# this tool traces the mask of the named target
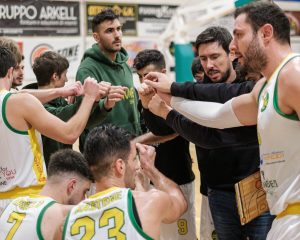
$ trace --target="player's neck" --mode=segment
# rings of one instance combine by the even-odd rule
[[[9,83],[8,85],[8,80],[5,78],[0,78],[0,90],[8,90],[9,91],[11,87]]]
[[[61,204],[68,204],[68,203],[64,201],[64,197],[61,195],[63,195],[61,189],[57,187],[49,186],[49,184],[46,184],[42,189],[40,193],[40,195],[49,197],[53,199],[57,202]]]
[[[95,186],[96,184],[96,192],[100,192],[108,189],[113,187],[117,187],[121,188],[125,187],[125,185],[122,179],[117,178],[103,177],[100,181],[96,181]]]
[[[266,67],[262,70],[262,73],[266,79],[269,79],[272,75],[273,73],[276,69],[289,54],[292,53],[292,49],[291,48],[288,44],[284,45],[277,43],[275,43],[271,48],[270,46],[268,57],[268,63]]]
[[[118,52],[108,51],[100,45],[99,46],[99,47],[104,55],[112,61],[114,62],[116,58]]]

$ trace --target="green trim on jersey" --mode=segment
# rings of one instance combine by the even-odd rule
[[[267,81],[265,81],[262,87],[259,92],[258,97],[258,104],[259,106],[260,98],[260,97],[264,88],[266,87],[267,83]]]
[[[276,78],[275,88],[274,89],[273,104],[275,111],[280,115],[285,118],[296,121],[299,121],[299,118],[297,114],[296,113],[290,114],[286,114],[281,111],[278,104],[278,77],[280,73],[280,72],[286,64],[290,62],[293,59],[297,57],[300,57],[300,55],[296,55],[296,56],[291,57],[288,61],[284,63],[284,64],[281,68]]]
[[[64,224],[62,236],[62,240],[65,240],[67,229],[67,227],[69,220],[71,212],[70,210],[67,216]]]
[[[56,203],[56,201],[52,201],[48,203],[41,211],[38,217],[37,222],[36,229],[39,240],[44,240],[41,229],[41,223],[46,210],[51,206]]]
[[[6,104],[8,99],[12,94],[13,93],[9,93],[4,97],[2,107],[2,114],[3,120],[6,126],[12,131],[18,134],[24,135],[28,135],[28,131],[21,131],[14,128],[10,125],[7,119],[6,114]]]
[[[153,240],[153,238],[152,238],[146,234],[143,230],[138,224],[136,221],[135,216],[134,218],[132,203],[133,205],[132,198],[133,198],[131,190],[128,190],[128,213],[131,221],[134,227],[138,232],[143,237],[147,240]]]

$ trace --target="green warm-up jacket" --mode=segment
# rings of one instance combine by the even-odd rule
[[[139,135],[141,132],[139,113],[137,109],[137,97],[133,82],[132,71],[127,63],[128,55],[125,49],[123,47],[117,54],[115,61],[112,61],[102,53],[97,43],[95,44],[85,52],[81,63],[77,72],[76,79],[81,81],[83,84],[85,77],[93,77],[99,82],[103,81],[110,82],[114,86],[126,86],[128,89],[124,99],[116,104],[111,111],[109,111],[105,119],[101,122],[98,124],[111,123],[123,128],[134,134]],[[97,116],[93,113],[95,120]],[[99,117],[100,115],[96,113]]]

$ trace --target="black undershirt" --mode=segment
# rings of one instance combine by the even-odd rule
[[[142,230],[142,227],[140,219],[138,215],[138,214],[134,198],[132,195],[132,204],[133,214],[137,223]]]

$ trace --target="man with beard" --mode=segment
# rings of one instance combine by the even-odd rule
[[[134,134],[139,135],[141,131],[139,118],[139,114],[137,108],[137,94],[134,88],[133,81],[132,72],[127,63],[128,55],[126,51],[122,46],[122,30],[118,15],[115,14],[112,9],[106,9],[96,15],[93,19],[92,24],[93,36],[96,42],[92,47],[85,52],[77,73],[76,79],[83,82],[85,78],[89,76],[95,78],[98,82],[103,81],[110,82],[112,85],[108,96],[113,96],[113,98],[122,99],[113,109],[115,102],[111,101],[107,98],[99,102],[100,106],[106,110],[109,111],[103,123],[112,123],[129,131]],[[99,125],[101,121],[101,115],[97,112],[90,117],[94,119],[96,125]],[[82,150],[86,134],[90,131],[86,129],[84,134],[80,136],[80,149]],[[97,119],[99,120],[97,124]]]
[[[299,80],[300,72],[300,55],[293,53],[290,44],[290,25],[288,19],[284,13],[277,5],[270,3],[256,2],[235,10],[234,44],[249,69],[258,69],[266,79],[258,82],[252,92],[233,99],[223,104],[192,101],[172,97],[171,105],[176,109],[191,119],[209,127],[223,128],[257,124],[260,147],[260,167],[263,186],[267,193],[267,199],[271,214],[277,215],[267,239],[300,239],[300,177],[299,159],[300,151],[298,144],[300,133],[299,123],[300,105],[300,84]]]
[[[73,204],[77,204],[85,198],[86,193],[89,189],[93,179],[87,162],[81,154],[69,149],[55,152],[51,157],[48,170],[48,178],[45,185],[39,194],[34,194],[14,199],[6,208],[3,212],[0,218],[0,239],[12,239],[17,240],[26,238],[34,240],[41,239],[62,239],[60,238],[54,238],[56,234],[60,235],[60,228],[68,212],[73,207],[66,205]]]
[[[273,218],[269,213],[266,213],[243,226],[241,225],[236,203],[234,188],[234,184],[257,171],[259,164],[259,154],[256,131],[256,127],[251,127],[235,128],[224,130],[211,129],[197,124],[187,119],[174,110],[158,105],[154,106],[153,101],[159,97],[154,96],[148,106],[149,109],[167,121],[168,125],[172,127],[175,131],[188,140],[195,143],[199,168],[202,176],[207,184],[208,188],[207,194],[214,224],[219,239],[265,239],[270,228]],[[235,73],[230,60],[229,49],[236,50],[234,46],[230,46],[232,39],[231,35],[226,29],[219,27],[210,27],[198,35],[196,42],[197,49],[205,72],[212,81],[225,82],[227,83],[208,84],[188,83],[183,84],[167,82],[168,90],[173,94],[199,100],[214,101],[223,103],[232,98],[251,91],[255,83],[253,81],[245,82],[245,76]],[[153,117],[145,110],[145,116],[146,122],[152,131],[151,124]],[[162,82],[150,84],[156,87]],[[227,76],[229,80],[226,81]]]
[[[2,37],[0,37],[0,46],[8,48],[14,55],[16,59],[17,63],[17,65],[14,69],[13,74],[13,80],[11,88],[11,91],[19,90],[17,87],[22,85],[23,84],[24,76],[24,56],[22,56],[18,46],[16,42],[13,40],[8,38]]]
[[[20,63],[18,63],[14,70],[13,75],[13,77],[12,88],[16,90],[20,90],[17,88],[23,84],[24,76],[24,56],[22,56],[22,59]]]

